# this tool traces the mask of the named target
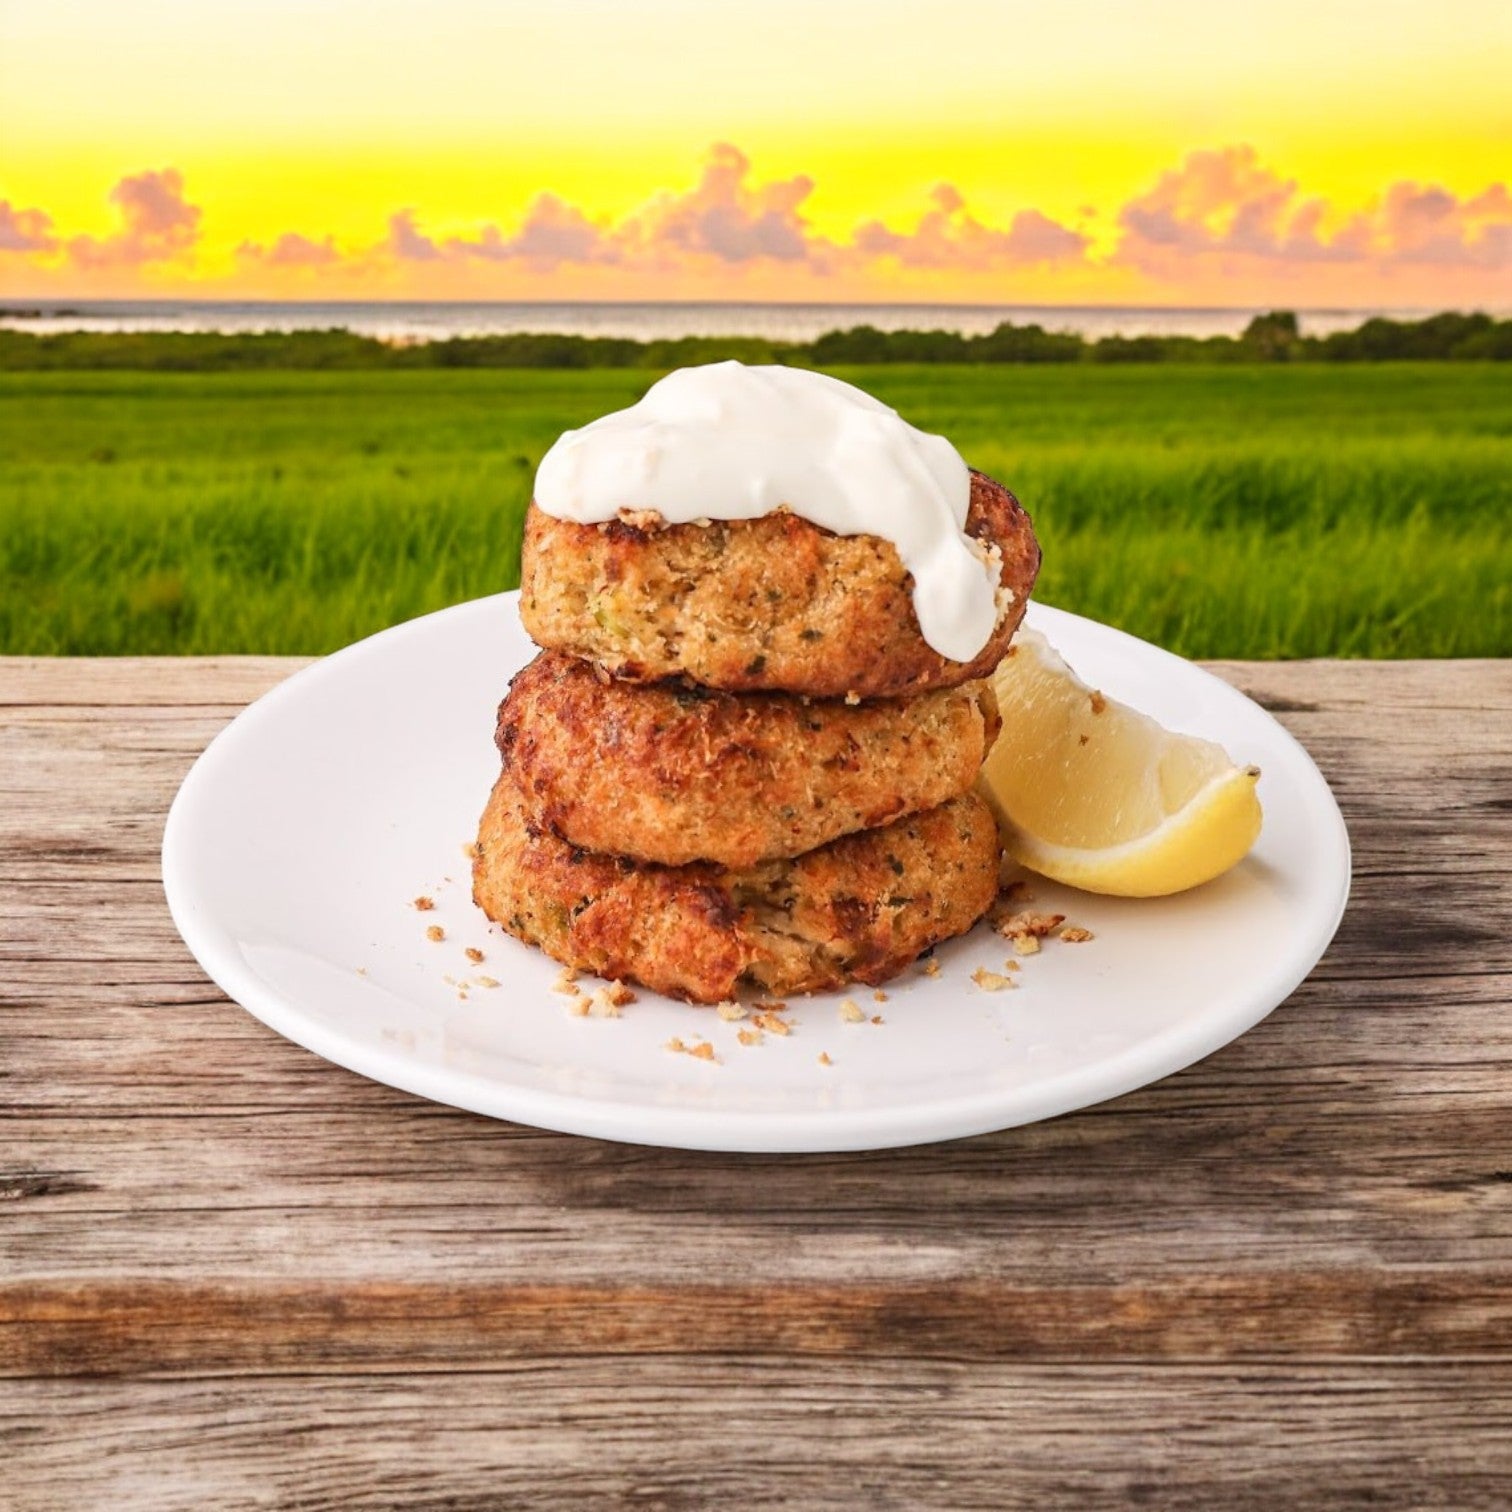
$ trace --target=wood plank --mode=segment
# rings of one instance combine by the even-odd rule
[[[14,1119],[5,1125],[0,1232],[14,1277],[68,1283],[125,1276],[279,1282],[318,1270],[332,1281],[451,1281],[459,1270],[502,1286],[545,1276],[588,1285],[722,1274],[733,1262],[746,1280],[1034,1278],[1074,1287],[1115,1277],[1163,1282],[1209,1268],[1218,1254],[1229,1273],[1475,1266],[1509,1269],[1505,1073],[1436,1071],[1437,1091],[1403,1089],[1422,1069],[1330,1063],[1301,1071],[1250,1049],[1229,1051],[1165,1084],[1077,1116],[933,1149],[797,1159],[697,1156],[546,1135],[435,1107],[280,1050],[259,1086],[226,1092],[237,1111],[218,1110],[215,1065],[185,1091],[161,1068],[153,1085],[200,1105],[188,1114]],[[1269,1032],[1276,1050],[1291,1055],[1284,1024]],[[236,1043],[218,1043],[228,1062],[243,1059]]]
[[[750,1283],[741,1275],[647,1286],[615,1279],[590,1287],[553,1284],[498,1286],[460,1278],[447,1284],[308,1281],[279,1285],[187,1285],[164,1281],[7,1286],[0,1298],[0,1375],[22,1377],[307,1372],[314,1360],[322,1371],[473,1370],[521,1358],[721,1354],[891,1359],[1165,1361],[1434,1356],[1512,1362],[1512,1289],[1504,1272],[1483,1274],[1460,1266],[1450,1273],[1384,1274],[1379,1268],[1234,1276],[1191,1273],[1159,1283],[1047,1284],[946,1280]]]
[[[0,657],[0,709],[130,707],[139,710],[201,706],[240,709],[315,657],[230,656],[222,657]]]
[[[495,1374],[142,1382],[36,1382],[14,1386],[0,1412],[8,1504],[19,1512],[96,1507],[192,1512],[208,1507],[511,1509],[628,1506],[648,1508],[973,1509],[1157,1507],[1169,1512],[1289,1507],[1488,1511],[1504,1508],[1512,1441],[1512,1367],[1471,1372],[1455,1364],[1368,1363],[1347,1367],[1133,1368],[665,1357],[638,1361],[548,1360]]]

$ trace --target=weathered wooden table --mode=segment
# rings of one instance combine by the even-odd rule
[[[203,978],[172,929],[158,881],[163,814],[189,762],[236,709],[299,665],[290,660],[79,661],[0,661],[0,1198],[0,1503],[27,1508],[693,1506],[932,1507],[1496,1507],[1512,1504],[1512,663],[1220,665],[1217,670],[1279,714],[1317,756],[1342,802],[1357,851],[1354,899],[1338,940],[1313,978],[1259,1028],[1201,1065],[1131,1097],[1034,1127],[913,1151],[796,1159],[696,1155],[602,1144],[493,1123],[366,1082],[287,1044],[230,1004]]]

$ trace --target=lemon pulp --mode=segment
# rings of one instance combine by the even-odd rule
[[[1257,768],[1236,765],[1215,742],[1169,731],[1152,718],[1085,685],[1039,632],[1022,628],[993,678],[1004,727],[984,766],[978,787],[997,814],[1006,849],[1016,861],[1048,877],[1089,891],[1125,896],[1158,896],[1197,886],[1231,868],[1249,851],[1261,829]]]

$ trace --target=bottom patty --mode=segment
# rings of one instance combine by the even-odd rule
[[[480,823],[472,889],[476,905],[508,932],[573,967],[637,982],[671,996],[708,1003],[726,1000],[743,984],[777,996],[832,988],[851,980],[876,985],[897,974],[933,944],[968,930],[991,906],[997,887],[999,848],[994,819],[980,797],[967,794],[879,829],[851,835],[794,858],[733,871],[704,863],[667,867],[580,850],[529,823],[512,775],[505,771],[495,786]]]

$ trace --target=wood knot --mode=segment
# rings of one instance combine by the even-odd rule
[[[84,1180],[74,1173],[53,1171],[0,1171],[0,1202],[99,1190],[97,1184]]]

